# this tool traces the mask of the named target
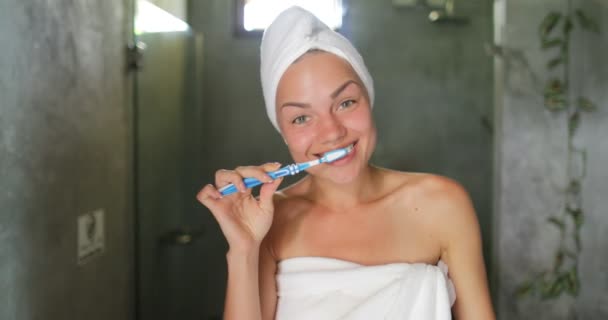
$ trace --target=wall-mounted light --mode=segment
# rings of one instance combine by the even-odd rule
[[[428,6],[432,8],[436,8],[429,13],[429,20],[434,23],[442,23],[461,24],[465,24],[469,22],[469,19],[466,17],[456,15],[454,9],[454,4],[455,0],[426,0]]]
[[[428,17],[432,23],[442,23],[463,24],[468,23],[469,18],[455,15],[454,6],[455,0],[392,0],[393,6],[397,8],[407,8],[422,7],[430,10]]]

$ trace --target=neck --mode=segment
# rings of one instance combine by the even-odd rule
[[[376,178],[378,175],[378,170],[368,164],[355,180],[345,183],[336,183],[330,180],[316,177],[310,177],[310,196],[313,201],[330,209],[337,210],[342,210],[356,206],[369,201],[374,198],[378,191],[376,187]]]

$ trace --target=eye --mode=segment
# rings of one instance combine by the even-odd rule
[[[308,121],[309,117],[305,115],[302,115],[295,118],[292,121],[293,124],[302,124]]]
[[[341,103],[340,102],[339,109],[343,109],[351,107],[357,101],[350,99],[348,100],[346,100]]]

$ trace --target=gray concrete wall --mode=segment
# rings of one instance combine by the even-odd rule
[[[608,172],[604,166],[608,161],[608,145],[605,138],[608,134],[608,62],[608,2],[597,0],[575,1],[573,6],[582,8],[600,24],[603,32],[600,36],[574,32],[573,37],[571,75],[572,91],[575,96],[581,94],[597,102],[599,109],[593,113],[584,115],[575,143],[588,151],[587,174],[582,186],[583,209],[585,213],[585,222],[582,228],[582,253],[579,268],[581,276],[581,292],[578,298],[563,297],[556,301],[544,302],[534,299],[517,299],[514,294],[517,286],[530,276],[551,266],[558,239],[558,230],[546,222],[549,216],[558,213],[563,203],[561,191],[565,184],[566,138],[566,120],[564,116],[550,113],[544,109],[541,88],[551,73],[546,71],[547,54],[541,50],[538,38],[538,25],[549,10],[565,10],[566,1],[550,1],[502,0],[496,2],[497,26],[497,40],[509,57],[496,59],[496,121],[497,127],[495,149],[496,166],[495,203],[495,265],[499,289],[497,294],[500,319],[573,319],[567,316],[571,305],[579,319],[604,319],[608,317],[608,277],[606,273],[608,266],[608,252],[606,208],[606,198],[608,187]]]
[[[67,0],[35,1],[7,0],[0,3],[0,320],[132,319],[132,249],[131,126],[128,81],[124,67],[124,47],[127,41],[130,10],[124,1]],[[100,208],[105,209],[106,253],[81,266],[76,263],[76,221],[78,215]]]
[[[464,184],[473,197],[483,229],[487,257],[489,255],[490,241],[492,182],[492,135],[482,119],[492,119],[492,60],[484,51],[484,43],[492,43],[492,4],[481,0],[460,2],[457,11],[471,18],[471,24],[463,26],[429,24],[427,19],[428,11],[419,9],[406,10],[393,8],[391,1],[375,1],[353,0],[347,1],[348,7],[342,31],[360,50],[375,80],[377,100],[374,112],[379,129],[379,139],[373,162],[379,165],[402,170],[434,172],[452,177]],[[234,38],[233,33],[233,1],[189,1],[190,25],[205,35],[205,71],[203,75],[204,106],[202,120],[204,146],[204,171],[200,185],[212,181],[214,170],[270,161],[290,162],[290,158],[284,143],[266,118],[259,77],[259,38]],[[208,287],[204,302],[210,314],[219,314],[223,306],[225,279],[225,241],[211,215],[205,214],[208,229],[207,240],[196,249],[204,253]]]

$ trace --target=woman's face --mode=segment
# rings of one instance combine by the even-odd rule
[[[375,146],[376,132],[366,90],[356,73],[346,61],[333,54],[325,52],[310,52],[303,56],[288,68],[281,78],[277,90],[276,103],[278,124],[292,156],[297,163],[318,159],[324,152],[353,145],[353,151],[346,157],[330,164],[314,167],[307,171],[313,175],[326,178],[338,183],[348,182],[355,178],[367,165]]]

